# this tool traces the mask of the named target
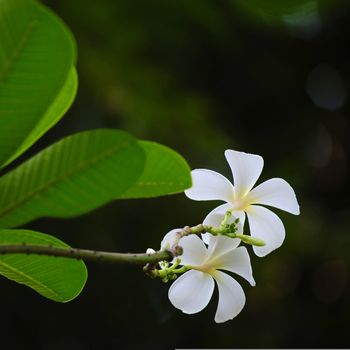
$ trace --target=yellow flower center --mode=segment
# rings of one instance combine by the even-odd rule
[[[244,196],[246,197],[236,199],[231,202],[232,206],[232,211],[248,211],[250,204],[251,206],[252,200],[248,196]]]
[[[209,264],[201,264],[203,265],[193,266],[188,266],[192,269],[213,275],[215,274],[216,269]]]

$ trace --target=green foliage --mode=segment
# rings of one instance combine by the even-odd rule
[[[262,1],[258,0],[231,0],[231,2],[234,7],[238,6],[247,14],[270,24],[277,24],[288,23],[292,25],[304,26],[310,25],[314,19],[314,16],[318,16],[320,12],[325,11],[330,8],[335,7],[341,4],[344,0],[286,0],[282,1],[278,0],[266,0]]]
[[[151,142],[139,141],[122,131],[102,129],[84,132],[65,138],[41,152],[11,172],[0,178],[0,192],[2,196],[0,200],[0,227],[14,227],[43,216],[56,217],[73,217],[90,211],[114,199],[152,197],[182,192],[191,186],[190,168],[182,157],[174,151],[164,146]]]
[[[154,197],[181,192],[191,186],[190,168],[186,162],[178,153],[167,147],[153,142],[143,141],[138,141],[139,145],[142,147],[146,154],[146,163],[142,174],[135,184],[129,188],[126,192],[122,193],[118,198],[139,198]]]
[[[36,255],[11,254],[0,256],[0,274],[18,283],[23,284],[33,289],[45,297],[58,302],[67,302],[79,295],[85,284],[87,279],[87,269],[82,261],[72,259],[42,256]],[[42,245],[46,246],[51,245],[57,247],[69,247],[65,243],[49,235],[37,232],[25,230],[0,230],[0,245],[15,244],[23,244]]]
[[[75,74],[72,67],[76,59],[75,45],[72,36],[61,20],[43,6],[31,0],[0,1],[0,120],[1,124],[0,133],[0,167],[21,154],[61,118],[73,100],[75,94],[77,82]]]
[[[258,15],[265,16],[275,17],[279,17],[291,15],[310,5],[310,3],[317,4],[314,0],[313,1],[307,0],[286,0],[282,1],[278,0],[266,0],[262,1],[256,0],[245,1],[239,0],[235,2],[244,7],[249,11]]]
[[[144,166],[144,153],[134,138],[123,132],[112,130],[95,130],[77,134],[66,138],[46,149],[13,171],[0,178],[0,190],[2,194],[0,206],[0,227],[11,227],[23,224],[36,218],[44,216],[57,217],[71,217],[85,213],[106,203],[117,197],[133,184],[139,178]]]
[[[81,133],[67,137],[51,146],[0,178],[0,236],[0,244],[27,244],[69,247],[64,243],[50,236],[32,231],[3,229],[21,225],[43,216],[63,218],[72,217],[86,213],[115,199],[153,197],[181,192],[191,186],[190,169],[186,162],[178,153],[160,144],[138,140],[121,131],[100,129]],[[71,105],[77,92],[78,79],[75,67],[76,53],[74,40],[63,22],[46,8],[33,0],[0,0],[0,168],[7,165],[23,153],[54,125],[59,121]],[[10,279],[30,287],[49,299],[61,302],[69,301],[78,295],[86,282],[87,274],[86,267],[82,262],[65,258],[53,258],[35,255],[9,254],[0,257],[0,273]]]
[[[78,78],[76,70],[74,66],[72,66],[69,74],[65,83],[63,87],[46,112],[42,119],[38,123],[35,128],[28,135],[23,143],[12,156],[7,162],[7,164],[11,162],[21,154],[33,144],[55,124],[59,121],[72,104],[76,95],[77,90],[78,86]]]

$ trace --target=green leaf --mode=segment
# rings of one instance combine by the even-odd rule
[[[118,198],[141,198],[154,197],[178,193],[182,192],[191,186],[191,171],[189,166],[183,157],[173,150],[167,147],[157,143],[145,141],[139,141],[139,144],[143,149],[146,155],[146,163],[142,175],[136,182],[136,183],[125,192],[121,194]]]
[[[0,121],[0,166],[6,164],[22,153],[60,119],[73,100],[76,88],[76,78],[72,69],[76,59],[75,43],[69,31],[60,19],[43,6],[32,0],[2,0],[0,4]]]
[[[72,104],[75,98],[77,92],[78,84],[78,78],[76,70],[73,65],[66,81],[66,82],[60,92],[47,111],[35,128],[28,134],[26,138],[17,150],[15,154],[7,161],[5,165],[10,163],[20,155],[39,139],[49,129],[57,123],[67,111]]]
[[[38,255],[10,254],[0,256],[0,274],[18,283],[26,285],[45,297],[58,302],[67,302],[78,296],[82,290],[87,280],[87,270],[85,264],[81,261],[67,258],[42,256]],[[26,244],[62,247],[70,247],[61,241],[49,235],[37,232],[25,230],[0,230],[0,245],[17,244]]]
[[[92,131],[84,132],[65,138],[41,152],[17,168],[0,178],[0,227],[7,228],[17,226],[43,216],[56,217],[73,217],[90,211],[116,198],[127,189],[136,182],[143,170],[145,159],[144,151],[133,137],[121,131],[100,129]]]

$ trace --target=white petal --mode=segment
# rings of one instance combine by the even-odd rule
[[[237,233],[242,233],[245,219],[245,213],[242,211],[235,210],[231,211],[232,206],[232,205],[226,203],[217,207],[208,214],[204,220],[203,223],[205,225],[217,227],[220,225],[225,216],[227,211],[230,211],[233,213],[228,221],[229,224],[234,222],[235,218],[239,218],[238,229]]]
[[[201,311],[209,302],[213,293],[214,285],[213,278],[208,274],[195,270],[191,270],[177,278],[170,288],[168,295],[171,302],[175,307],[187,314],[192,314]]]
[[[251,236],[259,238],[265,241],[266,245],[261,247],[253,246],[253,250],[257,256],[262,257],[281,246],[284,240],[285,236],[285,229],[283,224],[279,217],[270,210],[260,206],[251,205],[247,212],[249,223]]]
[[[299,215],[300,211],[296,196],[294,191],[292,187],[284,180],[280,178],[274,178],[264,182],[252,190],[249,194],[249,201],[254,204],[262,204],[267,205],[281,209],[295,215]]]
[[[220,323],[227,321],[232,319],[240,313],[243,308],[245,304],[245,295],[243,290],[239,283],[230,276],[220,271],[216,271],[215,275],[214,277],[218,285],[219,293],[219,299],[218,306],[215,317],[215,322]]]
[[[220,235],[216,236],[209,234],[209,240],[208,251],[209,253],[206,261],[207,261],[211,260],[228,252],[229,251],[233,250],[238,247],[241,241],[240,239],[235,238],[231,238]]]
[[[182,230],[183,229],[177,228],[179,229],[174,229],[168,232],[164,237],[161,243],[161,249],[167,248],[171,248],[174,243],[176,238],[176,234]]]
[[[203,222],[204,225],[207,225],[216,227],[220,225],[227,211],[228,211],[232,208],[231,204],[226,203],[219,206],[212,210],[206,217]],[[230,221],[232,223],[234,219]]]
[[[232,183],[225,177],[217,172],[205,169],[196,169],[191,172],[193,184],[191,188],[185,191],[186,196],[194,200],[222,200],[228,202],[232,201],[234,192]]]
[[[181,260],[181,265],[190,265],[197,266],[202,264],[206,259],[208,255],[207,249],[203,241],[196,235],[191,235],[183,237],[178,243],[183,249],[183,254],[179,257]]]
[[[252,269],[249,255],[247,249],[244,247],[238,247],[238,248],[227,251],[223,254],[219,255],[213,255],[212,259],[210,260],[210,264],[216,269],[221,269],[229,271],[237,274],[244,278],[253,286],[256,284],[252,274]]]
[[[226,212],[232,208],[233,207],[229,204],[224,204],[219,206],[210,212],[206,217],[203,222],[204,226],[205,225],[217,227],[220,225],[225,216]],[[228,222],[228,223],[232,223],[236,218],[239,218],[238,228],[237,233],[239,234],[243,233],[243,229],[245,220],[245,213],[242,211],[232,211],[232,215]],[[205,243],[209,244],[209,239],[210,235],[208,234],[203,234],[202,237]]]
[[[256,182],[260,175],[262,171],[264,162],[262,157],[258,155],[241,152],[230,150],[225,150],[225,156],[230,166],[233,175],[234,181],[234,185],[235,199],[240,199],[244,197],[252,188]]]

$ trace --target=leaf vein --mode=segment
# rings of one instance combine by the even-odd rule
[[[23,33],[20,39],[14,49],[8,60],[5,64],[2,71],[0,71],[0,82],[5,79],[6,76],[9,72],[13,66],[23,48],[29,39],[30,35],[33,31],[35,27],[39,24],[39,13],[37,16],[30,21],[26,29]]]
[[[37,292],[40,287],[45,290],[51,292],[56,298],[60,300],[62,299],[60,295],[52,289],[34,278],[31,277],[27,275],[21,271],[7,264],[0,260],[0,266],[1,266],[6,269],[21,276],[24,280],[26,279],[30,281],[35,285],[37,286]]]
[[[28,201],[37,195],[41,194],[44,191],[53,186],[59,182],[64,180],[70,176],[78,173],[82,170],[90,166],[91,165],[109,157],[115,153],[125,148],[131,144],[130,140],[129,142],[125,142],[117,146],[111,148],[102,153],[95,157],[89,159],[88,161],[80,163],[77,167],[66,173],[53,179],[52,181],[48,181],[38,188],[29,193],[21,199],[14,202],[13,204],[6,207],[0,212],[0,218],[6,216],[7,214]]]

